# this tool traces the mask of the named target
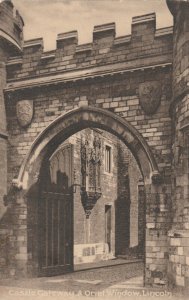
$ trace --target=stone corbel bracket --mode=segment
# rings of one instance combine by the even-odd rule
[[[22,190],[23,188],[23,182],[22,182],[18,179],[13,179],[12,182],[12,186],[18,190]]]
[[[22,190],[23,188],[23,183],[17,179],[13,179],[12,182],[12,184],[7,194],[8,195],[4,195],[3,198],[4,205],[7,206],[10,204],[12,204],[16,202],[17,196],[17,192]]]
[[[156,185],[160,185],[162,182],[162,178],[161,174],[157,171],[154,171],[151,176],[152,184]]]

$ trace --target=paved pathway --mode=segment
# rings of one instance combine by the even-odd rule
[[[179,299],[178,294],[176,298],[168,291],[161,289],[151,290],[143,288],[143,263],[138,261],[137,262],[118,264],[110,265],[100,268],[90,269],[53,277],[48,277],[20,280],[13,280],[15,281],[6,280],[0,281],[0,299],[5,300],[37,300],[66,299],[70,300],[85,299],[95,299],[102,300],[110,299],[114,300],[121,299],[136,299],[140,298],[149,300],[153,299],[157,300],[158,299]]]

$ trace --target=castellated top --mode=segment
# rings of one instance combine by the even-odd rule
[[[169,27],[156,29],[156,17],[155,13],[150,13],[145,15],[132,17],[131,34],[118,37],[116,35],[116,27],[114,22],[106,24],[94,25],[93,35],[93,39],[91,43],[82,44],[78,44],[78,31],[74,31],[58,33],[56,43],[56,49],[44,52],[43,42],[43,38],[35,38],[30,40],[24,41],[22,55],[12,55],[7,62],[7,77],[9,81],[20,80],[28,78],[40,77],[52,75],[59,73],[67,73],[71,74],[72,71],[80,72],[78,76],[80,77],[85,68],[92,68],[92,73],[103,74],[113,70],[116,72],[117,68],[120,70],[129,70],[159,64],[170,64],[172,61],[172,50],[173,28]],[[96,70],[95,67],[99,67],[103,70]],[[89,71],[86,76],[90,76]],[[11,82],[11,90],[13,87]],[[107,66],[105,70],[104,66]]]
[[[14,7],[14,6],[10,0],[5,0],[0,3],[0,39],[2,42],[6,47],[7,49],[7,46],[11,48],[11,50],[14,53],[22,50],[23,40],[23,29],[24,23],[22,18],[19,13]]]

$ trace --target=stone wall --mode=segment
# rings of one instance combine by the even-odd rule
[[[73,145],[74,167],[74,172],[76,187],[74,195],[74,258],[75,263],[81,263],[87,261],[91,261],[111,258],[120,255],[126,255],[129,257],[136,256],[134,257],[143,256],[144,249],[137,247],[139,243],[139,236],[143,230],[142,240],[144,237],[145,217],[139,210],[138,204],[139,198],[138,189],[136,184],[141,176],[138,166],[134,158],[126,146],[113,135],[102,130],[87,129],[77,133],[63,143],[70,143]],[[102,195],[95,205],[90,214],[89,219],[87,219],[82,205],[80,192],[81,180],[81,137],[91,141],[93,137],[92,132],[99,136],[102,142],[101,180],[101,185]],[[111,205],[111,249],[108,250],[105,244],[105,205]],[[112,169],[110,173],[105,172],[105,145],[111,146],[112,150]],[[102,247],[102,252],[97,255],[90,255],[82,257],[83,249],[89,247],[91,243],[91,248],[98,244]],[[138,219],[139,214],[141,222],[139,228]]]
[[[24,42],[23,53],[14,52],[10,54],[11,58],[6,63],[7,72],[6,83],[3,93],[1,88],[0,94],[5,98],[8,138],[8,175],[9,201],[12,189],[11,185],[13,178],[17,177],[24,160],[29,152],[32,144],[41,132],[45,133],[49,125],[64,114],[79,107],[86,106],[94,108],[100,108],[110,111],[135,128],[136,134],[141,133],[141,142],[131,146],[128,140],[124,138],[124,132],[120,134],[125,142],[131,148],[136,159],[141,150],[141,144],[147,143],[157,164],[161,177],[152,176],[152,183],[148,178],[144,178],[144,188],[139,187],[138,191],[143,205],[145,194],[146,224],[145,249],[145,284],[163,286],[167,284],[167,277],[173,284],[183,287],[188,285],[188,166],[185,162],[188,158],[188,64],[188,1],[181,5],[176,1],[168,0],[175,21],[174,32],[169,28],[156,29],[155,13],[132,18],[131,36],[116,37],[114,23],[95,26],[93,33],[93,42],[89,44],[78,45],[77,31],[59,34],[57,38],[57,49],[49,52],[43,52],[43,39],[36,39]],[[27,197],[18,190],[1,221],[6,226],[2,227],[2,243],[10,246],[10,254],[2,252],[1,266],[5,269],[8,263],[7,274],[14,276],[18,274],[26,275],[30,265],[35,264],[35,259],[32,258],[28,241],[29,236],[28,211],[31,202],[26,203]],[[30,107],[30,120],[24,127],[22,123],[23,111],[19,115],[18,107],[24,107],[25,99]],[[1,47],[3,64],[6,62],[4,43]],[[101,117],[97,114],[100,130],[102,121]],[[11,35],[12,25],[5,28]],[[128,177],[122,178],[128,187]],[[139,169],[145,172],[144,164],[142,169],[138,160]],[[137,198],[137,194],[132,192],[130,187],[132,197]],[[77,125],[82,127],[84,121],[80,116],[82,122]],[[122,245],[118,252],[123,250],[126,245]],[[112,122],[107,128],[111,132]],[[139,232],[139,242],[143,233]],[[66,131],[68,137],[73,133]],[[123,160],[122,168],[127,163]],[[174,162],[172,158],[172,149],[174,156]],[[137,221],[141,224],[142,218]]]
[[[145,16],[133,17],[132,23],[131,35],[128,36],[116,37],[116,32],[115,23],[104,24],[94,27],[93,36],[93,43],[78,45],[78,35],[77,31],[58,34],[57,41],[57,49],[49,52],[43,52],[43,40],[38,38],[31,40],[25,42],[22,55],[12,58],[7,65],[9,80],[32,78],[53,74],[77,70],[83,70],[87,68],[119,63],[120,68],[125,65],[128,69],[156,64],[167,63],[172,61],[172,28],[156,29],[156,18],[155,14],[143,15]],[[101,67],[101,72],[105,69]]]
[[[69,141],[74,144],[74,161],[75,179],[78,185],[76,189],[76,193],[74,195],[74,246],[77,245],[76,249],[82,248],[84,245],[86,246],[90,244],[100,244],[105,246],[105,205],[111,205],[111,247],[110,252],[115,255],[115,212],[114,203],[117,198],[117,138],[103,131],[86,129],[86,130],[81,131],[71,137]],[[94,134],[98,136],[101,140],[101,150],[102,152],[100,172],[101,172],[101,190],[102,194],[100,198],[98,199],[89,216],[89,218],[87,218],[82,204],[80,191],[81,183],[81,137],[82,137],[89,142],[93,142]],[[110,173],[105,173],[105,161],[104,157],[105,153],[105,146],[106,144],[110,145],[112,150],[112,169]],[[87,258],[89,262],[90,259],[95,260],[108,259],[108,255],[109,251],[107,249],[106,254],[104,248],[104,257],[101,255],[94,255],[90,257],[80,257],[80,262],[76,252],[74,254],[75,258],[75,262],[79,263],[85,262]]]
[[[0,228],[0,256],[1,276],[6,276],[10,271],[6,269],[10,262],[9,255],[6,250],[9,249],[11,255],[12,248],[12,244],[15,238],[14,233],[11,227],[11,215],[9,209],[6,208],[7,202],[5,197],[7,193],[7,128],[7,124],[5,108],[5,100],[3,91],[6,85],[7,78],[6,67],[6,63],[9,57],[16,55],[20,55],[22,40],[23,42],[23,22],[17,10],[14,15],[13,4],[8,1],[1,1],[0,6]]]
[[[10,47],[9,51],[12,56],[19,53],[17,52],[16,54],[15,49],[20,50],[22,49],[23,37],[23,29],[24,23],[22,18],[19,13],[14,7],[14,6],[11,1],[1,1],[0,8],[0,38],[4,40],[3,41],[2,44],[6,45],[6,49]],[[9,46],[12,44],[12,47]]]
[[[116,255],[124,255],[130,257],[134,257],[143,255],[143,249],[138,248],[140,238],[139,237],[141,233],[143,239],[145,238],[144,231],[142,235],[142,229],[145,227],[145,218],[143,213],[142,215],[142,210],[145,207],[140,207],[139,203],[141,200],[138,189],[138,184],[142,176],[136,161],[131,153],[126,146],[119,142],[118,151],[118,198],[116,202],[117,212],[116,210],[118,222],[116,229],[117,235],[116,240],[118,241],[116,247]],[[139,218],[141,218],[141,222],[139,222]]]
[[[189,147],[188,138],[188,129],[189,111],[188,113],[189,97],[188,83],[189,77],[189,38],[188,34],[189,30],[189,22],[188,18],[189,10],[189,1],[178,2],[174,1],[173,2],[167,1],[170,9],[174,17],[173,62],[173,81],[172,85],[173,89],[173,97],[171,107],[171,111],[173,122],[174,133],[173,140],[172,181],[172,218],[173,222],[172,227],[169,233],[170,252],[169,257],[168,277],[171,284],[182,290],[187,288],[189,283],[189,260],[188,262],[189,253],[188,249],[189,243],[189,188],[189,172],[188,165],[189,155],[188,151]]]
[[[170,183],[171,161],[171,119],[169,116],[169,109],[171,97],[170,89],[171,79],[171,70],[170,65],[165,65],[146,69],[141,68],[132,72],[121,74],[115,74],[111,77],[107,77],[88,79],[81,81],[67,83],[40,87],[29,90],[25,89],[11,94],[7,90],[7,95],[6,108],[8,121],[9,141],[9,151],[8,179],[10,183],[17,174],[19,169],[35,138],[53,121],[59,116],[69,111],[82,105],[87,105],[109,110],[126,120],[140,132],[147,142],[151,149],[156,160],[163,179],[163,183],[166,187],[161,193],[166,193],[166,197],[170,198],[170,190],[168,186]],[[153,226],[161,228],[159,236],[157,238],[157,229],[148,229],[149,233],[146,238],[146,255],[151,256],[146,259],[146,264],[151,268],[149,272],[150,284],[153,284],[153,277],[158,278],[165,278],[167,265],[167,246],[166,242],[168,217],[167,219],[167,213],[161,213],[160,218],[157,218],[159,212],[154,212],[155,216],[151,216],[151,211],[149,207],[149,217],[147,220],[150,224],[155,222]],[[139,85],[151,82],[151,81],[160,83],[161,88],[160,95],[161,102],[154,114],[146,114],[141,105],[139,94]],[[26,127],[20,127],[16,114],[16,103],[25,99],[34,103],[34,113],[32,121],[30,125]],[[149,198],[149,205],[156,208],[156,204],[152,204],[155,200],[155,195],[153,199]],[[138,66],[137,60],[130,61],[131,67]],[[143,63],[143,67],[150,64],[147,56]],[[162,258],[157,258],[159,250],[162,251]],[[152,58],[157,62],[158,56]],[[152,273],[152,271],[158,269],[157,273]],[[154,256],[154,249],[158,250]],[[161,244],[161,249],[156,247]],[[166,62],[170,60],[166,56]],[[151,194],[151,190],[147,193]]]
[[[161,172],[164,168],[169,169],[171,165],[170,155],[171,149],[171,120],[169,116],[170,96],[170,72],[169,68],[164,68],[158,70],[138,71],[134,74],[115,76],[114,80],[104,79],[99,80],[97,79],[92,82],[87,82],[76,84],[69,84],[62,86],[56,86],[56,88],[45,87],[43,88],[15,95],[12,99],[7,99],[6,106],[8,122],[9,141],[9,158],[11,163],[9,165],[9,183],[15,175],[16,176],[20,165],[23,159],[30,147],[33,141],[41,131],[45,129],[52,121],[63,113],[67,112],[72,109],[77,107],[83,102],[91,106],[108,109],[122,117],[131,123],[144,137],[150,146],[157,160]],[[162,88],[161,103],[156,112],[150,116],[145,114],[140,104],[138,92],[139,84],[152,79],[161,83]],[[24,99],[28,99],[34,102],[34,114],[32,122],[28,127],[23,128],[19,125],[16,113],[16,102]]]

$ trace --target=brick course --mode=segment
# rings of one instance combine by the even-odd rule
[[[131,162],[129,171],[131,175],[130,188],[131,199],[141,198],[141,202],[130,208],[133,216],[137,210],[145,214],[146,226],[145,243],[142,237],[145,232],[138,232],[138,240],[142,250],[145,246],[146,266],[145,281],[147,285],[166,285],[168,282],[180,287],[186,287],[188,283],[188,231],[189,227],[188,208],[188,140],[188,110],[189,100],[187,83],[189,74],[188,45],[188,1],[179,4],[175,1],[167,0],[168,5],[174,16],[174,30],[170,28],[156,29],[155,14],[133,17],[130,36],[115,37],[115,23],[99,25],[94,27],[92,44],[78,45],[77,31],[59,34],[57,38],[57,49],[44,53],[42,39],[27,40],[22,48],[22,30],[23,22],[18,12],[15,20],[11,2],[2,2],[0,6],[2,21],[0,27],[17,42],[11,41],[12,47],[8,46],[7,39],[0,37],[3,42],[0,51],[1,66],[0,107],[0,140],[6,130],[5,119],[7,123],[8,141],[3,137],[0,141],[1,167],[0,186],[1,208],[2,215],[0,232],[2,244],[11,252],[0,251],[0,263],[4,271],[10,257],[9,266],[4,273],[13,276],[31,274],[33,277],[37,259],[31,257],[32,250],[31,237],[31,224],[37,224],[36,215],[36,208],[30,204],[38,197],[34,186],[33,197],[27,201],[23,190],[14,191],[12,180],[17,177],[34,141],[58,118],[74,109],[85,106],[102,109],[110,111],[134,127],[148,145],[157,164],[161,180],[155,183],[147,178],[140,178],[140,171],[146,172],[137,160],[139,170]],[[153,113],[147,113],[143,107],[140,91],[141,84],[147,84],[158,81],[160,88],[160,104]],[[16,107],[18,102],[26,99],[33,103],[34,107],[33,117],[29,125],[23,128],[18,121]],[[141,153],[140,143],[130,142],[128,137],[128,145],[136,158]],[[129,234],[131,238],[130,242],[134,247],[137,241],[132,239],[132,229],[136,233],[137,223],[141,225],[144,218],[138,218]],[[9,192],[5,202],[10,203],[6,209],[3,205],[3,198],[7,188]],[[117,169],[119,183],[125,180],[128,187],[128,178],[124,178]],[[138,193],[133,189],[134,181],[142,180],[139,184]],[[126,245],[122,244],[115,252],[124,252]],[[19,34],[14,31],[14,25],[19,22]],[[123,168],[127,165],[124,159],[118,167]],[[116,183],[112,177],[112,190]],[[76,224],[82,221],[81,215]],[[92,240],[96,241],[95,232]],[[111,133],[112,124],[108,128]],[[105,176],[103,183],[107,185]],[[6,169],[8,169],[8,174],[6,179]]]
[[[33,92],[25,90],[21,93],[17,92],[6,99],[6,109],[8,124],[9,139],[8,152],[8,158],[10,162],[8,165],[8,181],[10,186],[12,179],[16,176],[25,156],[35,138],[54,120],[63,113],[65,113],[84,104],[110,110],[130,122],[143,136],[150,146],[165,181],[169,182],[169,177],[164,171],[166,167],[168,175],[171,165],[170,151],[171,143],[170,137],[171,133],[171,120],[168,116],[170,100],[171,70],[169,64],[165,68],[159,67],[154,70],[150,68],[145,70],[140,66],[147,66],[159,63],[171,63],[172,47],[172,34],[170,30],[166,37],[162,35],[157,36],[158,31],[155,30],[155,21],[144,24],[132,24],[132,36],[126,44],[119,43],[119,39],[114,37],[114,32],[104,29],[104,35],[99,33],[94,35],[94,41],[89,51],[77,52],[76,40],[66,39],[63,44],[58,40],[58,48],[50,53],[43,53],[43,47],[41,39],[26,42],[22,56],[18,64],[12,64],[13,59],[10,59],[7,65],[7,78],[8,82],[30,78],[37,76],[45,75],[45,73],[52,74],[68,70],[81,69],[92,66],[100,67],[112,63],[114,64],[124,62],[127,69],[138,68],[132,73],[116,74],[111,79],[106,77],[90,79],[76,83],[59,84],[55,88],[50,86],[41,88],[33,89]],[[138,85],[146,81],[150,81],[152,79],[161,82],[161,103],[156,112],[150,116],[146,115],[140,104]],[[26,98],[34,102],[34,115],[31,125],[25,128],[21,128],[18,122],[16,114],[16,103],[21,100]],[[155,234],[157,230],[161,231],[164,227],[167,221],[164,213],[161,222],[157,223],[156,219],[153,226],[150,224],[146,227],[153,227]],[[136,212],[137,207],[131,207],[132,215]],[[154,233],[147,236],[147,240],[151,240],[154,236]],[[136,241],[130,241],[132,246],[136,245]],[[157,264],[156,257],[154,257],[154,265]],[[132,197],[136,198],[136,194],[132,192]],[[137,220],[134,228],[133,226],[133,232],[137,225]],[[155,212],[152,217],[157,218]],[[119,252],[126,250],[115,250]],[[163,243],[162,247],[166,247]]]

